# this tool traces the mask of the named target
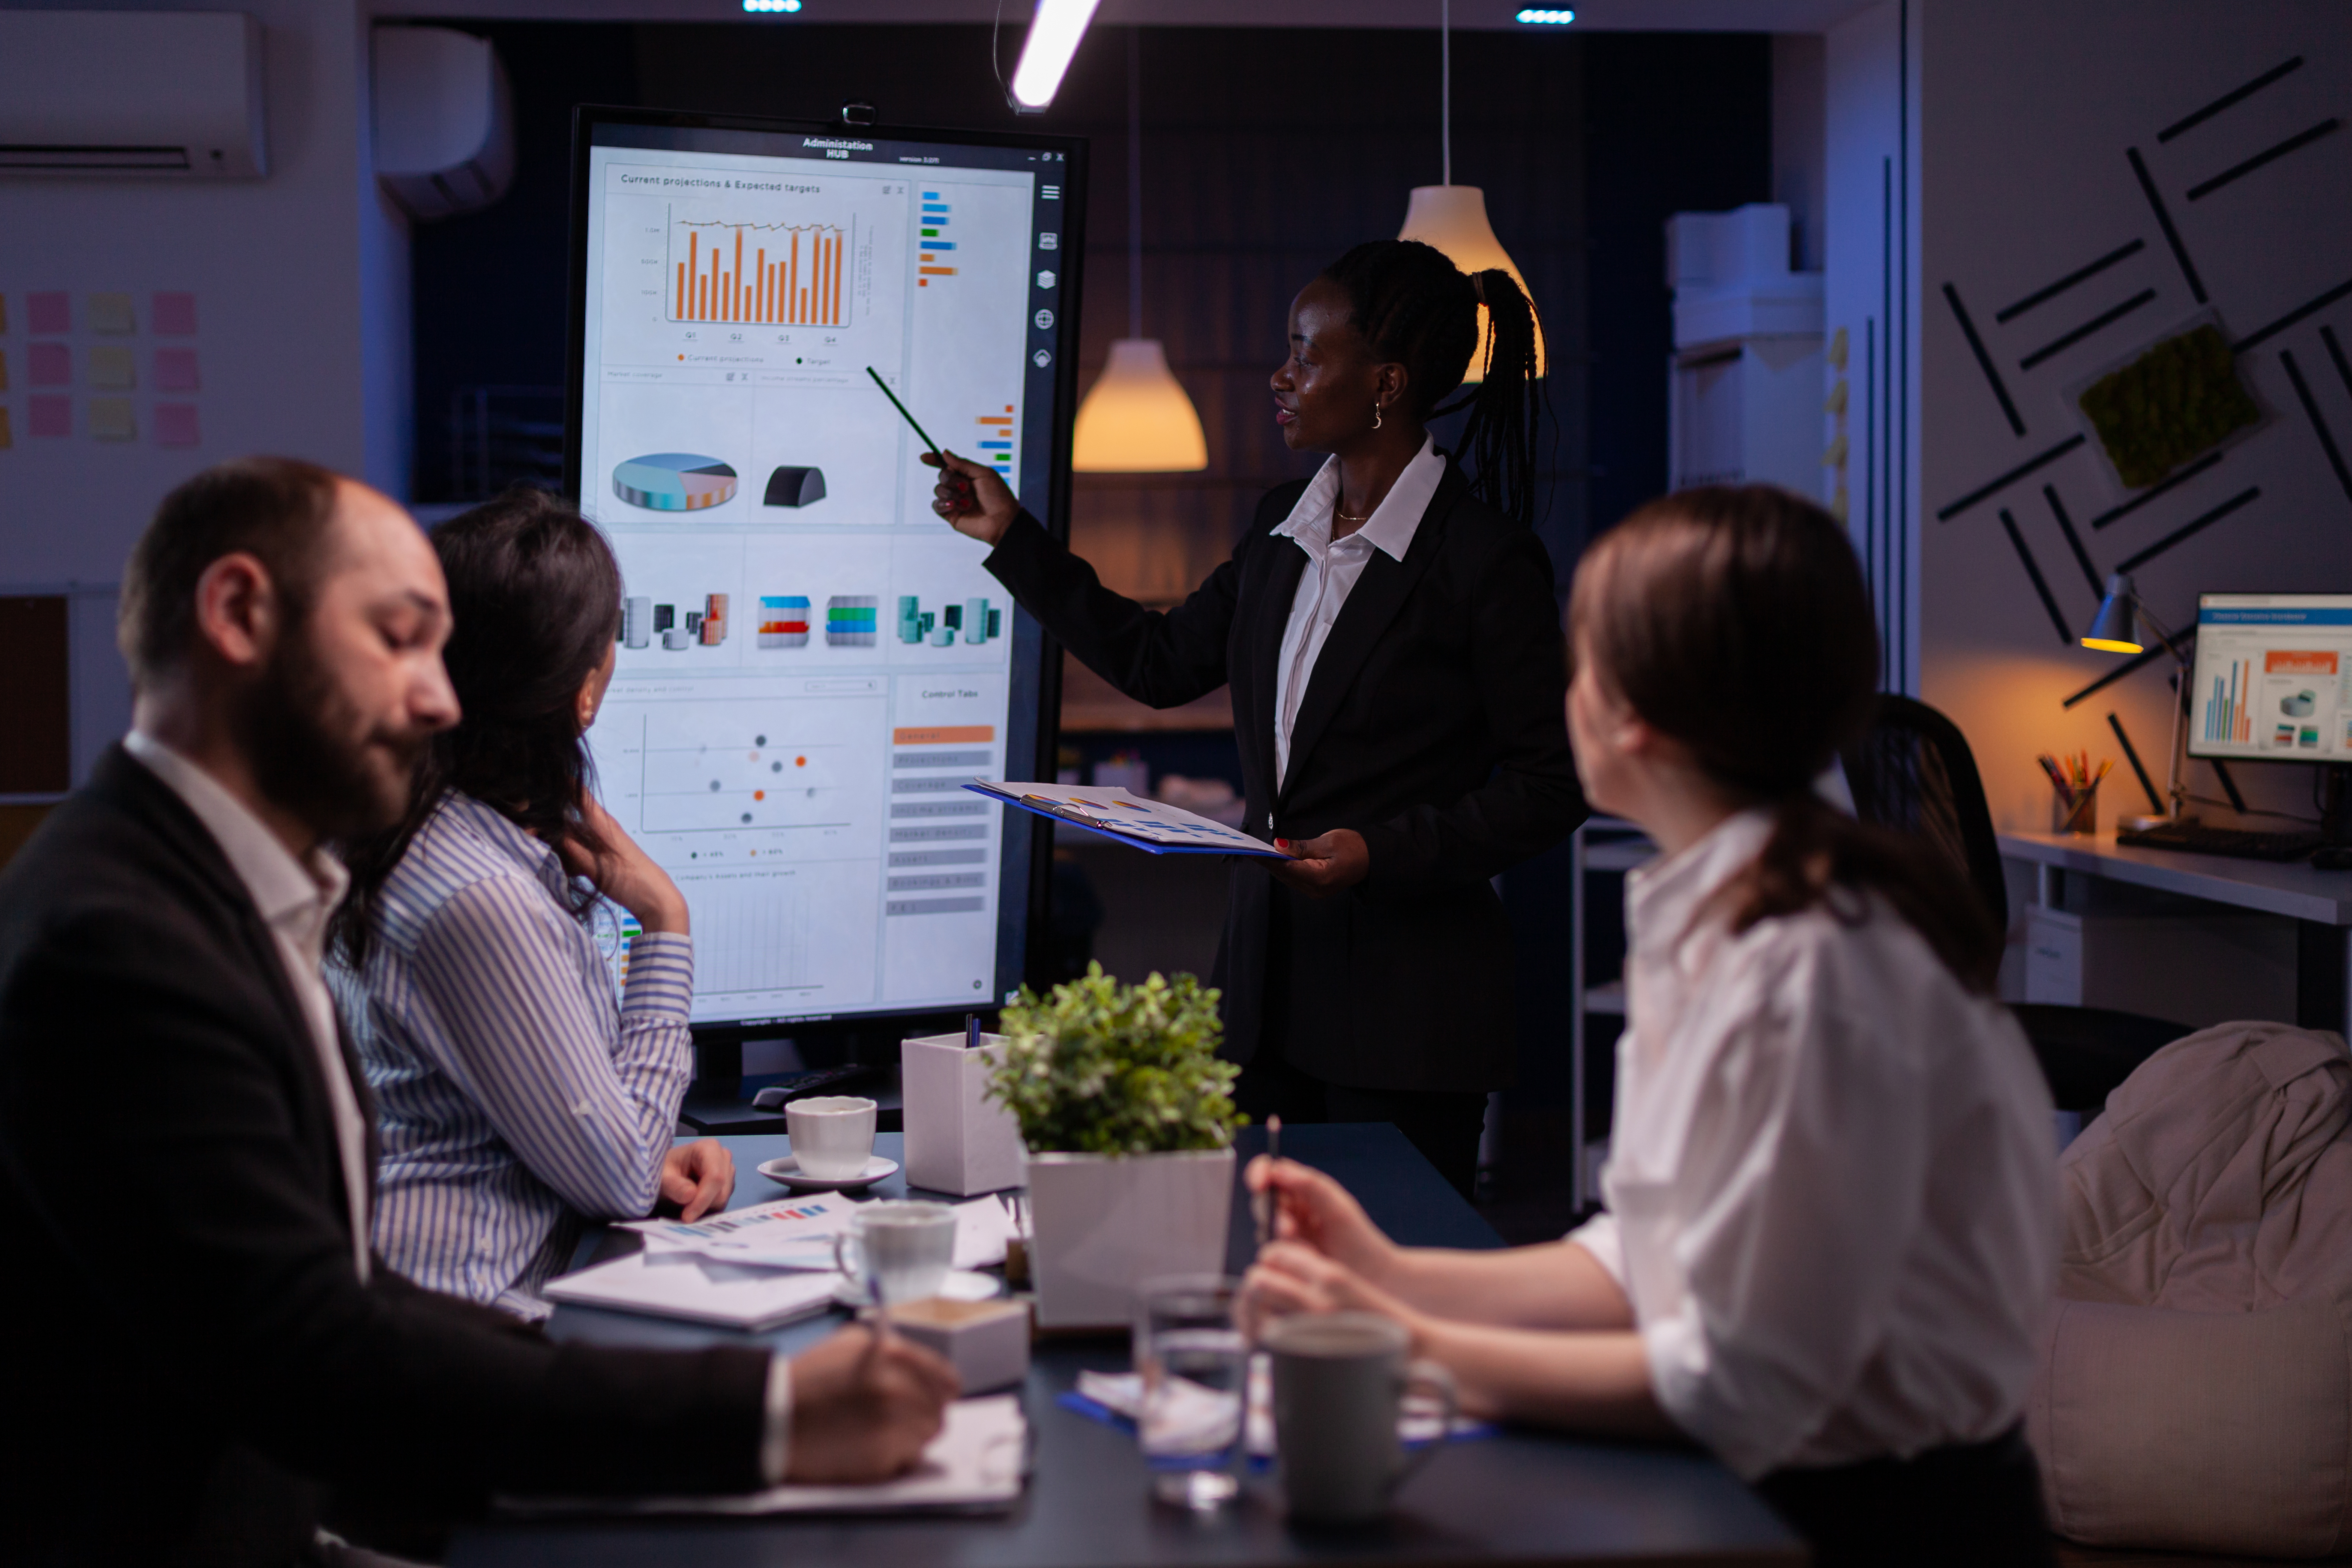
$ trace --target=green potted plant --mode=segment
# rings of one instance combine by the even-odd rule
[[[1239,1068],[1219,1059],[1218,993],[1185,974],[1123,985],[1094,963],[1081,980],[1055,987],[1043,1000],[1026,989],[1001,1015],[1004,1053],[988,1090],[1018,1121],[1025,1148],[1034,1232],[1031,1258],[1041,1327],[1118,1327],[1129,1321],[1134,1284],[1153,1275],[1220,1272],[1223,1265],[1233,1177],[1232,1133],[1240,1123],[1230,1092]]]

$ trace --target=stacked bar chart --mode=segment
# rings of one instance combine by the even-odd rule
[[[2210,742],[2249,743],[2252,735],[2251,703],[2253,683],[2252,659],[2242,658],[2231,661],[2227,676],[2214,676],[2203,717],[2203,739]]]
[[[673,218],[670,226],[673,276],[669,318],[677,321],[848,326],[848,296],[844,288],[843,253],[852,245],[855,226],[765,224]]]
[[[763,649],[785,648],[803,647],[809,642],[811,601],[807,595],[761,595],[760,600],[760,619],[757,636],[757,647]]]
[[[828,599],[825,638],[828,647],[876,647],[878,643],[878,597],[872,595],[837,595]]]
[[[1010,475],[1013,446],[1014,405],[1006,405],[1002,414],[992,413],[977,416],[974,423],[981,428],[973,445],[983,454],[985,459]]]
[[[918,287],[929,287],[932,279],[954,277],[957,272],[951,253],[957,248],[950,230],[951,206],[938,191],[920,192],[919,235]]]

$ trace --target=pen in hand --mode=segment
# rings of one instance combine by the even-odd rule
[[[1253,1212],[1256,1246],[1262,1250],[1273,1237],[1275,1196],[1269,1184],[1253,1194]],[[1267,1155],[1270,1162],[1279,1159],[1280,1118],[1277,1114],[1269,1116],[1267,1122],[1268,1141]]]

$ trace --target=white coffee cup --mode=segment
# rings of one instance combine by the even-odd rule
[[[877,1101],[864,1097],[811,1097],[786,1103],[785,1113],[793,1154],[802,1173],[819,1180],[845,1181],[862,1174],[870,1160],[877,1125]]]
[[[1410,1386],[1423,1385],[1441,1399],[1449,1430],[1459,1407],[1454,1380],[1442,1365],[1409,1360],[1410,1332],[1395,1321],[1365,1311],[1286,1316],[1266,1325],[1261,1335],[1262,1347],[1271,1352],[1278,1469],[1290,1516],[1305,1521],[1357,1524],[1381,1517],[1396,1488],[1440,1446],[1433,1442],[1408,1459],[1398,1434],[1400,1406]]]
[[[917,1200],[877,1201],[861,1206],[852,1215],[848,1229],[835,1237],[835,1262],[857,1284],[860,1295],[889,1306],[937,1296],[951,1267],[956,1230],[954,1212],[945,1204]]]

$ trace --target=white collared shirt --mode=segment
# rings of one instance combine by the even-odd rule
[[[2050,1098],[2022,1033],[2004,1007],[1967,991],[1911,928],[1874,900],[1852,923],[1823,909],[1764,920],[1737,936],[1706,900],[1756,857],[1771,827],[1761,810],[1735,815],[1694,846],[1628,876],[1628,1026],[1618,1046],[1615,1122],[1602,1184],[1610,1211],[1571,1233],[1626,1289],[1661,1407],[1748,1480],[1781,1468],[1830,1466],[1996,1437],[2020,1418],[2056,1274],[2055,1158]]]
[[[1444,459],[1436,452],[1433,437],[1406,466],[1375,510],[1354,532],[1334,541],[1332,531],[1340,482],[1339,458],[1329,457],[1275,534],[1291,539],[1308,557],[1292,602],[1280,650],[1276,678],[1276,784],[1285,781],[1297,714],[1328,634],[1375,548],[1402,563],[1444,473]]]
[[[330,854],[315,847],[305,859],[298,859],[262,821],[200,766],[142,732],[134,731],[125,738],[124,748],[176,794],[215,838],[273,933],[289,983],[306,1018],[328,1093],[349,1203],[357,1274],[363,1283],[370,1276],[366,1131],[340,1045],[332,1003],[321,973],[326,924],[348,886],[348,873]]]

